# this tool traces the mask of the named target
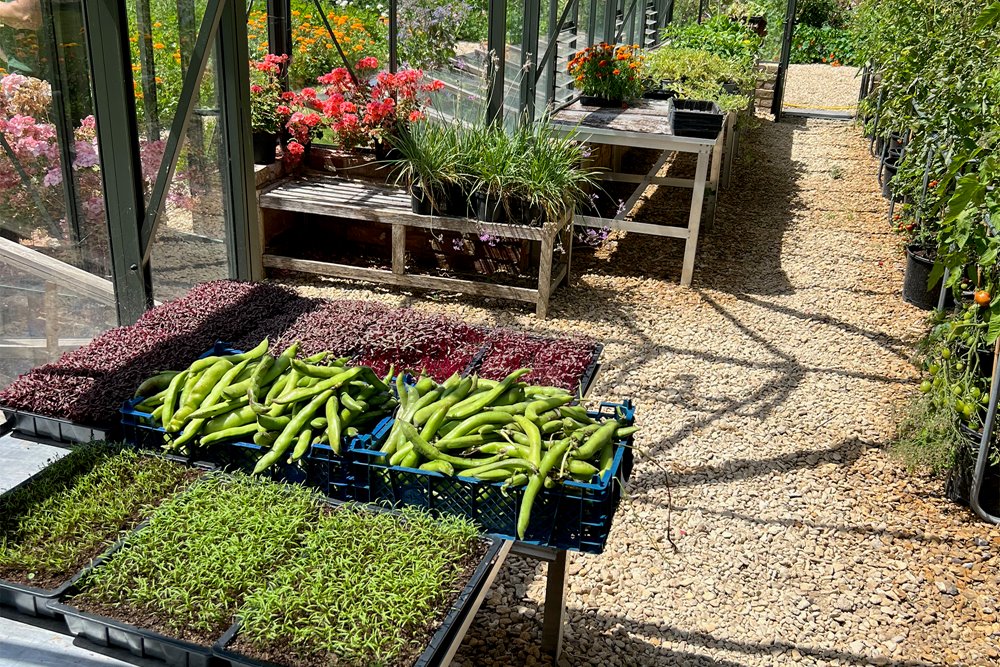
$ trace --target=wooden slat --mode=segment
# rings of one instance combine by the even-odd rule
[[[476,296],[502,298],[537,303],[539,298],[539,291],[534,289],[484,283],[467,280],[434,276],[405,274],[400,276],[388,270],[344,265],[265,254],[262,261],[266,268],[283,269],[347,279],[372,282],[421,289],[453,291]]]
[[[548,235],[555,233],[568,223],[548,223],[543,227],[501,223],[488,223],[448,216],[430,216],[415,214],[411,211],[409,195],[403,190],[359,181],[352,181],[324,175],[310,174],[303,177],[282,181],[266,189],[260,197],[261,209],[281,210],[388,224],[402,224],[413,227],[469,234],[487,233],[504,238],[540,241]]]
[[[688,229],[684,227],[671,226],[637,222],[633,221],[578,215],[575,219],[575,224],[579,226],[600,228],[605,227],[611,229],[673,238],[686,239],[690,236]]]
[[[11,265],[25,272],[53,283],[70,292],[111,306],[115,306],[115,294],[111,281],[99,277],[66,263],[21,245],[8,239],[0,238],[0,262]]]

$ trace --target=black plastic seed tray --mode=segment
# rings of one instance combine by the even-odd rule
[[[413,663],[413,667],[429,667],[447,664],[447,658],[454,644],[462,640],[462,627],[466,618],[477,611],[488,590],[491,571],[499,565],[503,546],[502,540],[489,536],[480,538],[487,544],[487,550],[466,584],[455,599],[441,624],[430,640],[427,647]],[[240,623],[236,622],[213,647],[216,656],[227,661],[235,667],[280,667],[275,663],[249,658],[226,648],[239,634]]]
[[[676,136],[710,139],[715,139],[722,129],[725,117],[716,103],[711,101],[680,99],[672,99],[669,103],[669,122]]]
[[[113,439],[117,435],[112,428],[85,425],[58,418],[50,417],[26,411],[3,407],[2,410],[6,419],[5,427],[24,439],[60,446],[67,446],[99,440]]]
[[[46,616],[51,617],[55,615],[48,609],[48,603],[61,597],[87,572],[105,559],[119,547],[122,542],[118,542],[96,558],[60,586],[53,588],[41,588],[8,581],[0,580],[0,605],[16,609],[20,613],[32,616]],[[43,469],[1,495],[0,502],[5,497],[36,482],[47,471]]]
[[[361,502],[386,503],[396,506],[418,506],[435,513],[462,516],[476,523],[483,532],[509,540],[517,540],[516,523],[524,491],[524,487],[506,487],[502,482],[486,482],[473,478],[389,465],[385,454],[378,450],[384,438],[372,440],[370,448],[352,447],[351,454],[356,499]],[[633,464],[632,437],[616,443],[614,460],[610,470],[589,482],[565,481],[555,488],[543,490],[535,500],[524,542],[540,546],[594,553],[603,551],[621,496],[623,484],[629,479]],[[625,424],[633,424],[635,409],[630,399],[620,403],[601,403],[599,410],[589,413],[596,419],[606,419],[621,414]]]
[[[49,589],[30,586],[0,579],[0,606],[11,607],[24,614],[32,616],[55,616],[48,607],[49,603],[63,598],[83,576],[106,560],[122,546],[127,536],[137,532],[145,525],[145,521],[128,531],[127,535],[111,545],[60,586]],[[6,496],[33,483],[46,473],[47,468],[42,470],[0,495],[0,501]],[[181,463],[188,463],[183,458],[169,455],[149,453],[153,456],[160,456]]]
[[[141,658],[155,658],[165,662],[172,667],[211,667],[219,664],[213,654],[211,648],[172,638],[116,620],[88,613],[66,604],[51,602],[49,607],[53,613],[62,615],[71,634],[83,638],[101,646],[127,649],[131,654]]]

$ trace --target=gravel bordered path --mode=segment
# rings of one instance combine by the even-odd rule
[[[592,391],[593,398],[636,398],[642,432],[637,443],[651,458],[638,461],[604,555],[572,555],[563,665],[898,665],[999,663],[1000,530],[972,521],[970,513],[941,499],[941,481],[910,476],[885,451],[918,373],[908,360],[925,315],[901,301],[902,261],[897,239],[889,232],[866,145],[851,125],[809,120],[774,124],[764,121],[744,143],[745,153],[721,202],[715,227],[702,236],[693,289],[678,288],[681,242],[619,234],[598,253],[577,259],[574,288],[555,293],[551,319],[540,323],[524,308],[498,301],[412,296],[336,283],[301,282],[304,291],[337,297],[370,298],[461,316],[471,321],[512,324],[547,332],[585,332],[606,342],[603,371]],[[511,557],[466,639],[456,665],[544,665],[539,653],[545,566]],[[665,540],[669,519],[676,553]]]

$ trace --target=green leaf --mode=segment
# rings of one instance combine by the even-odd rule
[[[989,324],[986,336],[986,343],[992,345],[1000,335],[1000,313],[994,312],[995,305],[990,307],[990,317]]]
[[[977,20],[974,26],[975,31],[982,30],[995,24],[1000,24],[1000,0],[984,8]]]

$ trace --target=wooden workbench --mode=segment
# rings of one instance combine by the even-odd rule
[[[572,242],[572,216],[556,222],[548,221],[541,227],[503,223],[488,223],[457,217],[412,214],[409,195],[402,189],[363,181],[348,180],[318,173],[307,174],[283,179],[264,187],[257,196],[262,211],[274,210],[326,216],[391,226],[391,270],[299,258],[265,252],[262,262],[265,268],[292,270],[347,279],[366,281],[411,288],[448,290],[477,296],[510,299],[534,303],[538,317],[546,318],[551,292],[561,284],[569,282]],[[537,287],[528,288],[470,279],[411,273],[406,266],[406,236],[408,227],[477,235],[484,233],[501,238],[531,241],[539,244]],[[561,261],[553,263],[557,245],[563,249]]]
[[[618,164],[602,177],[610,181],[636,184],[636,189],[614,218],[583,215],[576,215],[575,224],[588,227],[605,227],[637,233],[683,239],[686,243],[680,282],[684,287],[691,284],[703,210],[708,209],[710,220],[713,216],[723,163],[723,146],[729,142],[728,163],[734,152],[736,113],[726,115],[722,131],[713,139],[676,136],[669,121],[668,101],[641,100],[625,109],[584,106],[577,102],[553,114],[552,122],[568,133],[574,133],[579,140],[594,144],[660,150],[661,156],[646,175],[622,173]],[[638,222],[627,218],[649,185],[692,188],[692,196],[687,226],[683,227]],[[672,153],[690,153],[698,156],[694,179],[669,178],[656,175]]]

